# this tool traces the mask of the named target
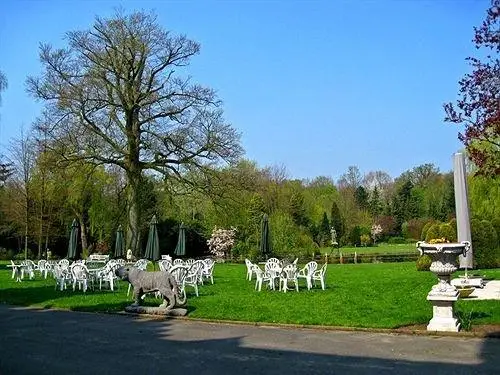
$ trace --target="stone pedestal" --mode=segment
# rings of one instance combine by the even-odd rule
[[[170,316],[184,316],[187,314],[187,310],[183,308],[177,308],[167,309],[163,307],[159,307],[141,306],[130,305],[125,307],[125,311],[130,313],[141,314],[157,315]]]
[[[456,296],[452,297],[436,296],[428,295],[427,300],[431,301],[433,305],[433,318],[429,322],[427,326],[427,331],[435,331],[458,332],[460,328],[460,324],[457,319],[454,315],[454,304],[458,297],[459,293],[457,290]]]
[[[465,241],[461,243],[441,243],[431,244],[423,242],[418,242],[417,247],[421,254],[425,254],[430,256],[432,260],[430,271],[434,273],[438,278],[438,283],[432,287],[431,291],[428,293],[427,300],[431,302],[433,306],[433,317],[430,321],[427,327],[427,331],[437,331],[458,332],[460,328],[460,324],[454,314],[454,303],[458,300],[459,292],[450,282],[450,276],[457,268],[456,259],[460,254],[465,255],[471,244]]]

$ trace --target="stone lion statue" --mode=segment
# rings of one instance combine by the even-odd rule
[[[183,306],[186,302],[186,295],[181,293],[180,289],[172,274],[168,272],[164,271],[149,272],[141,270],[135,267],[124,266],[116,269],[115,274],[120,278],[129,282],[134,287],[134,304],[131,306],[140,306],[143,294],[151,292],[159,292],[164,300],[160,307],[170,310],[177,306]]]

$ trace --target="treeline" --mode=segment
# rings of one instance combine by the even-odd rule
[[[373,171],[362,174],[356,166],[352,166],[336,181],[324,176],[309,180],[290,180],[284,167],[261,168],[252,161],[242,160],[233,166],[214,169],[209,179],[191,173],[186,179],[192,181],[204,179],[204,189],[192,188],[154,174],[143,174],[139,191],[141,231],[139,253],[144,250],[149,220],[155,213],[159,220],[161,253],[173,253],[179,225],[182,221],[188,228],[188,255],[197,256],[207,253],[206,242],[214,227],[237,228],[238,241],[232,251],[233,258],[258,257],[261,218],[264,213],[269,214],[273,251],[278,256],[312,255],[322,247],[331,247],[334,240],[339,246],[372,246],[378,242],[401,243],[424,239],[429,236],[454,238],[456,231],[436,232],[436,228],[453,228],[455,215],[453,173],[441,173],[432,163],[414,167],[394,179],[383,171]],[[5,251],[41,258],[49,248],[53,254],[64,256],[67,250],[67,238],[72,220],[76,218],[80,225],[80,249],[83,255],[93,252],[112,253],[116,230],[120,224],[125,228],[129,222],[125,199],[127,180],[119,168],[96,166],[82,162],[68,164],[55,153],[46,151],[27,137],[13,145],[12,162],[3,164],[1,171],[2,183],[0,190],[0,245]],[[469,195],[475,251],[487,251],[489,266],[499,266],[498,238],[500,231],[500,177],[483,177],[470,174],[469,179]]]

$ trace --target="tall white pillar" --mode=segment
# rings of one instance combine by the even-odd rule
[[[473,258],[471,234],[469,212],[468,198],[467,177],[465,161],[465,155],[462,153],[454,153],[454,187],[457,225],[457,242],[467,241],[471,243],[471,247],[465,256],[459,255],[460,268],[464,268],[473,269]]]

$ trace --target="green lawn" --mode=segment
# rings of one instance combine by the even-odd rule
[[[418,254],[418,251],[416,247],[416,242],[413,244],[389,244],[383,243],[376,246],[364,247],[342,247],[338,249],[333,249],[333,254],[338,254],[338,252],[342,252],[343,255],[350,254],[354,254],[356,251],[358,254],[371,254],[375,253],[386,254],[409,253],[414,253]],[[328,254],[332,253],[332,248],[321,248],[321,254]]]
[[[392,328],[408,325],[427,323],[432,315],[432,307],[425,297],[437,279],[429,272],[416,272],[414,263],[392,263],[388,264],[357,264],[329,265],[327,273],[327,288],[324,292],[319,288],[307,292],[303,281],[299,293],[292,291],[287,293],[265,290],[258,292],[254,291],[254,282],[245,281],[246,267],[239,264],[217,264],[214,272],[215,284],[201,286],[199,298],[188,290],[188,309],[190,317],[224,320],[324,325],[351,327]],[[83,311],[122,311],[132,299],[126,295],[127,285],[121,281],[119,291],[89,291],[85,294],[78,291],[54,291],[54,280],[35,279],[16,283],[10,277],[10,270],[3,264],[0,269],[0,303],[52,308],[60,308]],[[472,324],[500,324],[500,311],[497,301],[474,301],[460,300],[457,304],[457,312],[472,317]],[[480,272],[490,278],[500,278],[500,269]],[[158,300],[149,297],[145,300],[148,305],[160,304]]]

